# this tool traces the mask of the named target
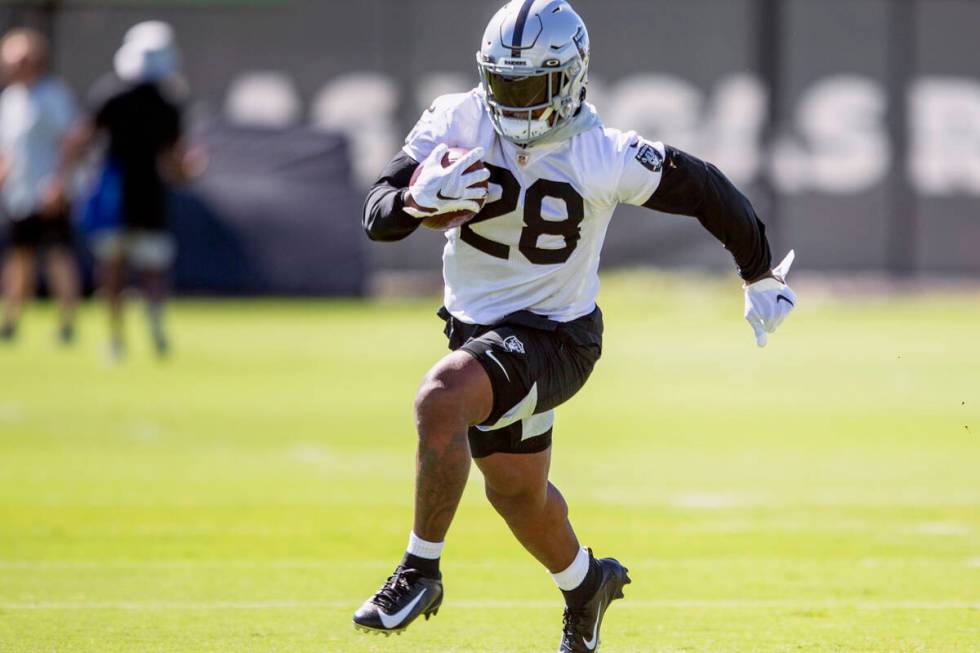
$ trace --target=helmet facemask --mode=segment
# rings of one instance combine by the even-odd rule
[[[584,97],[585,72],[586,68],[578,58],[574,58],[562,65],[556,59],[553,66],[536,67],[495,64],[478,52],[477,59],[490,116],[497,131],[505,138],[516,144],[526,146],[531,145],[548,133],[565,125],[573,118]]]

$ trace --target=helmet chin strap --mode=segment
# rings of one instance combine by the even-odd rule
[[[548,107],[543,111],[541,116],[533,119],[509,117],[501,115],[499,119],[502,130],[509,136],[516,139],[525,140],[530,140],[538,138],[552,129],[552,118],[556,116],[556,112],[552,107]]]
[[[569,121],[548,131],[545,135],[535,140],[532,146],[549,144],[568,140],[581,133],[602,125],[594,107],[590,103],[583,102],[580,107]]]

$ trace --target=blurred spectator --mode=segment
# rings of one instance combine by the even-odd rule
[[[32,30],[15,29],[5,35],[0,46],[0,58],[7,85],[0,96],[0,196],[9,221],[9,250],[3,268],[4,311],[0,339],[13,340],[23,304],[35,288],[36,259],[42,246],[46,247],[47,275],[48,283],[60,305],[60,341],[70,343],[74,334],[73,324],[79,285],[77,268],[72,249],[73,236],[66,193],[60,192],[53,180],[58,162],[58,151],[74,119],[75,105],[67,86],[59,79],[48,73],[48,46],[44,36]]]
[[[176,244],[167,227],[167,185],[185,180],[192,168],[183,143],[181,88],[178,77],[179,55],[170,25],[157,21],[148,21],[131,27],[114,59],[114,71],[98,81],[92,90],[89,105],[90,115],[78,126],[66,149],[62,183],[67,185],[67,175],[100,134],[107,138],[106,154],[97,186],[86,208],[84,221],[99,268],[99,282],[110,313],[110,356],[117,361],[125,351],[122,332],[123,294],[128,263],[139,273],[147,307],[147,317],[154,346],[159,355],[166,354],[169,347],[163,324],[163,307],[167,292],[167,274],[176,254]]]

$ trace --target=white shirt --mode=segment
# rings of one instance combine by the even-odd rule
[[[16,221],[37,212],[45,181],[57,170],[60,143],[71,125],[76,112],[73,97],[64,83],[51,76],[40,78],[33,85],[13,84],[5,88],[0,96],[0,152],[9,166],[7,178],[0,193],[7,213]]]
[[[643,205],[659,187],[665,146],[643,140],[634,133],[598,126],[563,142],[523,149],[498,136],[486,112],[480,89],[465,93],[442,96],[426,111],[407,139],[403,151],[421,163],[439,143],[470,149],[480,146],[487,151],[483,162],[492,172],[490,183],[501,187],[503,198],[489,205],[468,225],[447,231],[443,259],[446,307],[453,316],[466,323],[493,324],[512,312],[526,310],[563,323],[593,312],[599,287],[600,252],[613,211],[619,203]]]

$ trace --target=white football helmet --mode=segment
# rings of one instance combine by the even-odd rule
[[[175,40],[174,31],[170,25],[161,21],[146,21],[134,25],[126,32],[123,43],[114,58],[114,68],[120,79],[132,83],[161,81],[177,73],[180,66],[180,55]]]
[[[477,60],[489,114],[496,130],[503,138],[522,146],[532,145],[547,134],[571,121],[585,100],[590,50],[589,36],[585,24],[565,0],[513,0],[496,13],[487,26]]]

